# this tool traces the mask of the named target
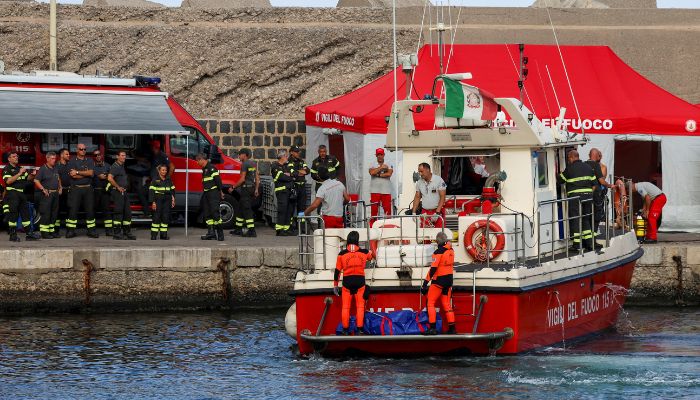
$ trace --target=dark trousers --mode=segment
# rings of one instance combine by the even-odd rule
[[[110,193],[103,188],[95,188],[94,192],[95,204],[95,210],[96,214],[99,214],[103,221],[105,229],[111,229],[113,225],[112,213],[110,207]]]
[[[607,193],[607,189],[602,191],[599,187],[598,189],[594,191],[593,196],[594,220],[592,229],[594,234],[597,232],[599,224],[605,220],[605,207],[604,203],[605,197]]]
[[[304,212],[306,208],[307,202],[307,198],[306,187],[305,183],[299,183],[295,182],[294,184],[297,191],[297,195],[296,199],[293,203],[292,208],[293,208],[290,213],[290,222],[294,229],[295,225],[296,215],[300,212]]]
[[[68,195],[68,201],[69,213],[66,222],[67,229],[74,229],[77,227],[78,219],[78,214],[81,208],[86,212],[86,225],[89,230],[94,229],[96,225],[95,221],[94,204],[94,189],[89,186],[77,187],[79,186],[72,186]]]
[[[241,229],[245,228],[250,229],[255,229],[254,220],[254,215],[252,207],[255,189],[252,187],[242,187],[238,190],[240,196],[235,214],[236,215],[235,222],[236,228]]]
[[[68,215],[68,195],[70,191],[70,187],[64,187],[62,192],[59,196],[59,209],[56,224],[57,231],[62,223],[65,225]]]
[[[112,220],[113,218],[113,225],[114,229],[120,229],[122,226],[127,227],[131,225],[131,221],[132,215],[127,192],[122,193],[115,189],[112,189],[110,193],[112,201],[114,206]]]
[[[22,223],[22,227],[26,229],[30,227],[31,223],[28,200],[24,192],[13,190],[8,190],[5,199],[5,203],[8,205],[7,220],[9,228],[17,228],[18,216],[21,216]]]
[[[214,190],[205,191],[203,195],[203,209],[204,219],[207,227],[215,227],[221,225],[222,221],[221,218],[220,207],[221,195],[219,190],[213,189]]]
[[[289,194],[288,190],[282,190],[275,193],[277,201],[277,218],[275,228],[276,231],[288,231],[290,228],[290,223],[291,215],[293,207],[289,199]]]
[[[56,191],[49,193],[47,197],[42,193],[39,194],[39,212],[41,216],[40,225],[40,233],[52,233],[58,231],[58,225],[57,223],[59,207],[59,195]]]
[[[573,201],[569,202],[569,207],[568,211],[570,231],[570,236],[574,246],[582,246],[586,248],[592,248],[593,246],[594,235],[591,229],[591,214],[593,211],[592,195],[584,193],[582,194],[577,194],[580,200],[582,215],[581,222],[581,226],[579,226],[579,202]]]
[[[160,196],[156,196],[154,201],[156,205],[156,209],[153,213],[151,228],[151,232],[167,232],[169,227],[172,201],[172,197],[169,195],[162,195]]]

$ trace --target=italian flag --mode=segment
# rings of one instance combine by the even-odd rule
[[[493,99],[492,95],[475,87],[453,80],[447,78],[443,78],[446,96],[446,107],[445,116],[455,118],[481,120],[495,120],[497,113],[497,105]]]

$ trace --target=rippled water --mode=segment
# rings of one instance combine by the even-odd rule
[[[301,359],[294,353],[292,340],[283,330],[284,310],[224,313],[133,314],[129,315],[51,316],[0,318],[0,398],[92,398],[96,399],[139,398],[403,398],[427,397],[444,398],[643,398],[700,398],[700,310],[654,309],[629,309],[629,316],[621,322],[617,333],[607,333],[589,341],[566,345],[566,350],[552,348],[521,356],[474,358],[430,358],[417,360],[373,359],[328,360],[320,357]]]

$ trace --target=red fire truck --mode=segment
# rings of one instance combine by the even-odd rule
[[[30,73],[0,73],[0,148],[2,152],[1,165],[5,165],[9,151],[18,151],[21,166],[39,166],[44,164],[46,152],[68,148],[73,156],[79,142],[88,145],[88,155],[100,148],[109,164],[114,161],[117,150],[126,150],[128,155],[127,164],[133,196],[132,205],[136,219],[143,218],[142,207],[135,193],[142,187],[150,173],[151,146],[155,140],[159,142],[162,150],[176,167],[172,177],[176,190],[176,220],[182,220],[187,202],[190,219],[199,215],[202,188],[201,171],[194,159],[197,153],[205,153],[219,170],[225,188],[235,183],[240,178],[240,164],[238,160],[224,155],[196,120],[171,96],[159,88],[160,78],[136,76],[128,79],[103,76],[85,76],[67,72],[47,71],[37,71]],[[232,227],[234,219],[235,198],[227,194],[221,205],[222,217],[225,227]]]

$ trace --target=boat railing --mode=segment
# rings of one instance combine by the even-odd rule
[[[526,258],[525,249],[525,236],[524,225],[525,217],[524,213],[518,212],[512,212],[508,213],[494,213],[487,215],[484,235],[486,247],[486,254],[485,255],[487,267],[490,267],[491,259],[501,253],[513,253],[513,262],[515,266],[524,264]],[[514,226],[512,230],[494,231],[490,231],[490,223],[493,218],[505,218],[512,217],[514,222]],[[512,237],[513,247],[505,246],[501,249],[493,249],[491,241],[492,234],[495,238],[500,235],[504,237],[506,244],[508,241],[508,237]]]
[[[326,254],[325,247],[326,239],[324,222],[321,216],[317,215],[301,216],[297,216],[299,245],[299,268],[305,271],[311,271],[315,270],[315,260],[316,256],[322,256],[324,268],[326,264]],[[323,244],[321,251],[317,251],[314,244],[316,227],[320,228],[323,239]]]

